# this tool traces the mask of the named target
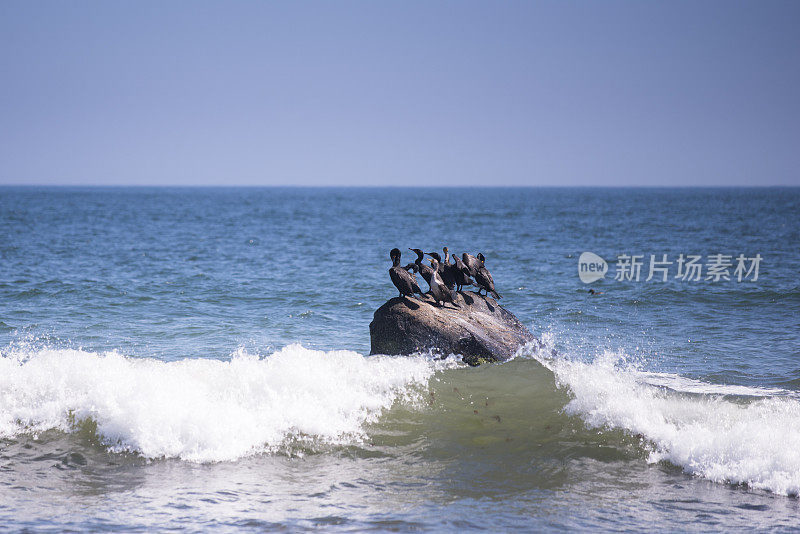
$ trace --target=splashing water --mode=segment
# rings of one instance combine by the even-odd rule
[[[579,416],[591,428],[620,429],[641,437],[649,443],[648,462],[666,461],[681,467],[687,472],[713,481],[747,485],[785,495],[797,495],[800,489],[800,402],[794,392],[784,390],[713,385],[665,373],[647,373],[628,363],[626,354],[607,351],[589,363],[563,357],[553,358],[541,357],[547,350],[537,352],[534,357],[554,373],[557,386],[568,389],[573,397],[565,407],[565,413]],[[553,337],[545,336],[546,346],[552,349]]]
[[[364,424],[372,421],[399,399],[412,400],[418,387],[425,384],[438,365],[422,356],[407,358],[380,357],[366,358],[352,351],[316,351],[293,344],[263,359],[240,350],[230,361],[192,359],[173,362],[125,357],[115,352],[99,354],[77,350],[42,350],[32,353],[12,353],[0,359],[0,436],[7,437],[23,432],[39,432],[49,429],[71,430],[76,421],[94,420],[102,441],[114,451],[134,451],[148,458],[173,457],[195,461],[233,460],[251,454],[273,450],[294,439],[317,443],[341,444],[364,439]]]

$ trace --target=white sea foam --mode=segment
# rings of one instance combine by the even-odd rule
[[[567,413],[578,415],[591,427],[620,429],[643,437],[650,445],[649,462],[665,461],[682,467],[686,472],[718,482],[742,484],[783,494],[797,495],[800,490],[800,400],[783,390],[767,390],[740,386],[726,387],[665,375],[642,372],[626,364],[624,354],[606,353],[589,363],[561,358],[536,358],[553,371],[558,385],[569,389],[574,397],[566,407]],[[725,395],[738,395],[746,398],[731,399]],[[676,393],[676,389],[691,393]]]
[[[408,398],[432,376],[438,366],[448,365],[422,357],[368,357],[349,351],[324,352],[291,345],[263,359],[240,351],[229,361],[190,359],[173,362],[128,357],[112,352],[101,354],[76,350],[46,350],[9,352],[0,356],[0,437],[10,437],[23,432],[38,432],[48,429],[73,430],[75,421],[92,419],[103,442],[115,451],[133,451],[150,458],[171,457],[203,462],[231,460],[259,452],[273,450],[298,439],[337,444],[354,442],[364,438],[364,427],[400,399]]]
[[[677,392],[701,394],[726,395],[745,397],[785,397],[800,398],[797,392],[778,388],[755,387],[726,384],[713,384],[685,377],[672,373],[661,373],[637,371],[639,380],[655,386],[668,388]]]

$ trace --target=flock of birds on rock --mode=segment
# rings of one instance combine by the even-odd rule
[[[420,273],[429,285],[431,295],[437,304],[443,306],[447,301],[457,307],[454,290],[460,292],[464,286],[474,285],[478,287],[478,295],[482,290],[498,299],[502,298],[495,290],[493,279],[491,274],[485,266],[485,258],[481,252],[476,257],[464,252],[461,258],[454,254],[450,255],[447,247],[443,247],[444,262],[437,252],[424,253],[421,249],[408,249],[417,254],[417,259],[404,267],[400,265],[401,252],[396,247],[389,252],[393,264],[389,271],[391,280],[400,293],[400,297],[407,296],[413,297],[415,293],[423,295],[414,273]],[[430,267],[423,263],[424,255],[429,256]],[[451,257],[455,263],[450,262]]]

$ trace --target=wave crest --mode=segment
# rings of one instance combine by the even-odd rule
[[[590,363],[559,358],[534,357],[554,373],[557,386],[568,390],[573,396],[564,409],[567,414],[580,416],[590,428],[620,429],[643,438],[649,445],[648,461],[653,462],[666,461],[683,468],[685,472],[717,482],[741,484],[785,495],[799,495],[800,486],[800,404],[794,391],[713,385],[666,374],[646,373],[627,363],[624,354],[606,352]]]
[[[319,351],[292,344],[264,358],[238,351],[229,361],[190,359],[172,362],[126,357],[116,352],[96,353],[79,350],[48,349],[7,353],[0,358],[0,437],[11,437],[24,432],[39,432],[50,429],[73,431],[78,421],[94,420],[101,442],[115,452],[131,451],[148,458],[177,458],[199,462],[232,460],[261,452],[272,452],[295,440],[313,443],[344,444],[357,442],[365,438],[364,427],[397,401],[413,398],[421,385],[425,385],[439,364],[421,356],[401,358],[379,356],[367,358],[353,351]]]

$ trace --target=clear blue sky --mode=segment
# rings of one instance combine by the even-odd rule
[[[360,185],[800,185],[800,1],[465,2],[134,2],[12,1],[0,1],[0,184]]]

